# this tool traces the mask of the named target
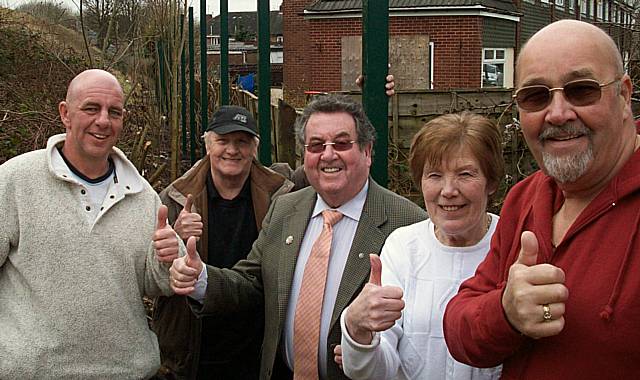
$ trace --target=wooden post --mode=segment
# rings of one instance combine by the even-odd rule
[[[277,137],[277,151],[278,153],[277,162],[287,162],[294,169],[296,165],[296,155],[295,151],[296,143],[293,129],[297,115],[295,109],[281,99],[278,99],[278,122],[277,126],[278,130]]]

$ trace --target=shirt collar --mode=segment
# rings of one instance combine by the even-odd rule
[[[115,168],[115,173],[117,173],[118,184],[125,189],[125,193],[137,193],[143,191],[146,182],[141,176],[133,164],[129,161],[121,150],[113,146],[110,156],[113,160]],[[72,172],[65,163],[57,149],[57,146],[61,146],[64,142],[66,138],[66,133],[55,135],[50,137],[47,143],[46,151],[47,155],[47,161],[51,174],[62,180],[78,182],[72,179]]]
[[[341,212],[344,216],[348,217],[353,220],[359,221],[360,217],[366,199],[369,183],[368,178],[361,190],[350,200],[336,209]],[[317,195],[317,200],[312,214],[312,218],[319,216],[325,209],[334,209],[327,204],[318,193]]]
[[[92,179],[86,176],[82,173],[69,161],[68,161],[63,152],[61,146],[56,146],[58,153],[61,157],[66,165],[69,169],[77,178],[81,179],[85,183],[94,185],[105,181],[113,176],[117,178],[117,176],[115,173],[115,165],[113,160],[109,155],[108,160],[108,168],[105,174],[97,178]]]

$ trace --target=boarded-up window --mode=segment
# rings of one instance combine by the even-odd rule
[[[391,72],[395,78],[396,89],[400,90],[417,89],[429,89],[429,38],[425,35],[411,35],[409,36],[391,36],[389,43],[389,60],[391,64]],[[362,36],[343,36],[341,42],[342,90],[356,90],[355,79],[362,71]]]

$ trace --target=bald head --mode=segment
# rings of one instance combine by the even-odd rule
[[[534,34],[523,48],[517,62],[517,86],[520,92],[519,113],[522,130],[530,150],[541,168],[560,185],[567,198],[592,199],[602,188],[623,166],[633,152],[636,135],[630,101],[633,86],[630,77],[624,73],[621,56],[613,40],[603,31],[594,25],[574,20],[563,20],[551,24]]]
[[[103,70],[91,69],[78,74],[71,82],[68,87],[66,100],[60,102],[58,108],[61,120],[66,130],[66,137],[62,150],[68,161],[84,175],[90,178],[96,178],[104,175],[109,166],[108,159],[123,127],[124,113],[124,99],[122,87],[113,75]]]
[[[72,79],[68,87],[66,97],[66,102],[70,103],[77,98],[78,94],[80,93],[89,86],[102,85],[100,86],[116,88],[119,93],[122,97],[124,96],[122,88],[116,77],[109,72],[99,69],[90,69],[82,72]]]
[[[620,77],[624,74],[624,69],[621,55],[613,39],[600,28],[588,23],[576,20],[561,20],[546,26],[534,34],[522,48],[516,62],[517,85],[520,86],[524,74],[521,69],[523,60],[532,59],[543,60],[551,54],[560,54],[568,56],[580,54],[584,51],[598,52],[602,57],[607,57],[605,64],[614,70],[615,76]]]

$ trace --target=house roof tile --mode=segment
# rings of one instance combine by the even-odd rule
[[[418,10],[431,9],[441,7],[459,7],[463,8],[477,6],[481,6],[502,13],[518,13],[516,8],[512,1],[508,0],[389,0],[389,8],[392,10]],[[362,0],[318,0],[306,7],[305,11],[315,13],[329,13],[351,11],[360,11],[362,8]]]
[[[257,34],[257,12],[253,11],[247,12],[228,12],[228,29],[231,36],[240,30],[243,30],[254,35]],[[283,17],[280,11],[275,10],[270,12],[270,35],[282,35],[283,26],[282,28]],[[211,19],[209,27],[214,34],[219,34],[220,26],[220,14]]]

